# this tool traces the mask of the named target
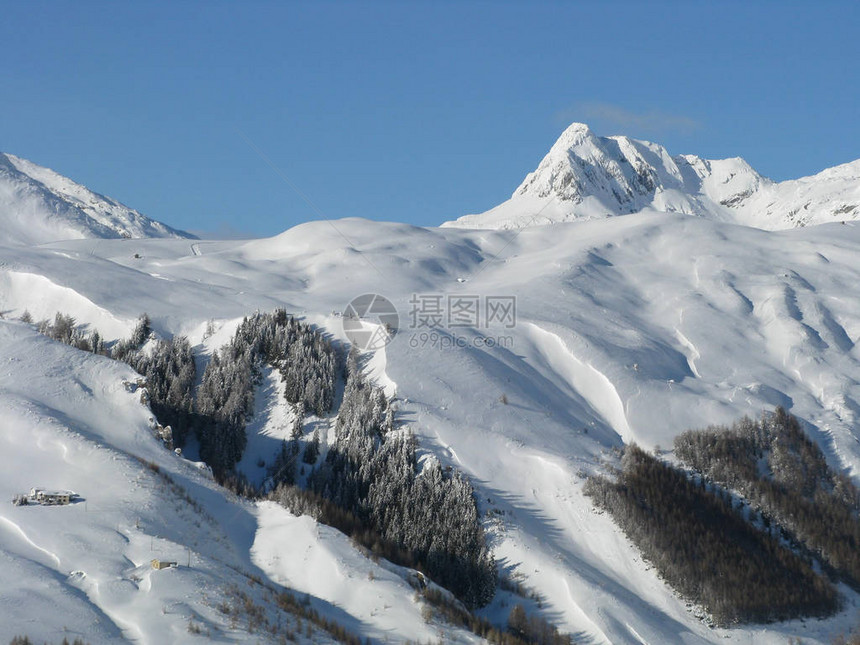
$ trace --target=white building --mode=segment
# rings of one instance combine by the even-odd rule
[[[70,504],[71,500],[78,496],[70,491],[52,491],[33,487],[30,492],[29,497],[36,502],[45,505],[66,505]]]

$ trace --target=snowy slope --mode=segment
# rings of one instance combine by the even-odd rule
[[[136,641],[155,645],[213,639],[222,642],[281,642],[281,636],[292,633],[298,642],[333,642],[325,632],[299,625],[293,617],[276,609],[270,592],[250,577],[266,580],[268,570],[323,615],[358,633],[377,638],[393,632],[468,642],[458,631],[425,623],[407,580],[409,570],[390,571],[355,551],[346,538],[266,503],[258,506],[238,499],[213,483],[205,471],[165,449],[153,436],[149,411],[123,383],[137,377],[127,366],[55,343],[22,325],[0,321],[0,499],[0,640],[7,642],[15,635],[28,635],[36,642],[58,642],[80,636],[89,643]],[[13,506],[8,500],[33,486],[75,491],[81,498],[70,506]],[[298,562],[312,551],[316,566],[337,568],[340,578],[294,579],[271,554]],[[258,607],[274,631],[263,626],[249,627],[245,598]],[[347,602],[342,593],[343,579],[355,578],[357,596]],[[152,558],[178,562],[179,567],[156,571],[149,565]],[[387,582],[382,597],[367,589],[376,578]],[[372,613],[378,596],[396,611]],[[294,535],[280,528],[297,523]]]
[[[741,158],[709,161],[692,155],[671,156],[663,146],[622,136],[598,137],[585,124],[575,123],[566,129],[533,173],[528,175],[509,200],[482,214],[465,216],[444,225],[470,228],[510,228],[634,213],[646,209],[683,213],[772,230],[860,218],[860,160],[829,169],[811,177],[776,183],[760,175]]]
[[[343,339],[339,312],[357,295],[374,291],[390,298],[401,314],[401,332],[367,367],[396,396],[400,419],[416,431],[422,452],[463,470],[475,483],[501,570],[518,575],[545,598],[540,611],[563,628],[597,643],[729,642],[784,643],[789,635],[824,644],[854,621],[858,596],[848,593],[845,611],[831,619],[713,631],[659,580],[605,515],[596,514],[582,492],[583,474],[596,470],[614,447],[633,440],[649,448],[668,447],[679,432],[782,405],[801,418],[832,464],[860,480],[860,444],[855,429],[860,413],[860,226],[852,222],[770,232],[721,221],[645,210],[633,217],[618,217],[506,231],[421,228],[355,219],[304,224],[267,240],[191,243],[171,240],[70,241],[33,248],[0,248],[0,313],[18,317],[33,299],[45,312],[77,302],[80,321],[96,323],[104,311],[126,326],[145,310],[160,333],[185,333],[206,352],[226,340],[242,314],[283,306]],[[388,574],[369,575],[344,542],[324,530],[265,505],[243,515],[241,536],[228,539],[235,558],[263,572],[272,582],[294,585],[352,616],[360,632],[376,638],[390,628],[394,639],[429,638],[438,627],[423,628],[418,605],[392,604]],[[517,296],[516,326],[442,329],[431,335],[409,328],[414,294]],[[7,360],[15,344],[11,339],[0,351],[0,368],[8,372],[0,402],[74,386],[72,375],[58,373],[58,383],[22,380],[16,374],[40,375],[48,361]],[[290,415],[276,406],[276,381],[258,405],[254,446],[277,445]],[[311,570],[354,565],[353,576],[340,572],[337,585],[326,587],[277,544],[307,544],[316,534],[323,541],[302,555]],[[86,480],[32,482],[31,470],[16,466],[6,476],[3,495],[37,483],[74,488],[84,494]],[[503,622],[512,600],[503,593],[484,613]],[[2,454],[31,455],[29,442]],[[203,340],[208,320],[215,319],[216,336]],[[354,594],[346,586],[367,583],[367,594]],[[205,499],[221,496],[200,483]],[[40,547],[56,553],[59,545],[37,541]],[[41,275],[38,284],[16,276]],[[2,548],[11,551],[13,537],[6,536]],[[28,346],[48,342],[31,337]],[[446,631],[444,640],[462,637]]]
[[[9,154],[0,153],[0,244],[37,244],[59,240],[85,238],[191,237],[187,234],[150,219],[112,199],[98,194],[49,169]]]

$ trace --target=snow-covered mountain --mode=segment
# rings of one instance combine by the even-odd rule
[[[309,594],[306,606],[378,642],[388,633],[413,633],[427,640],[438,636],[440,628],[449,640],[461,641],[460,631],[424,621],[403,568],[375,562],[352,547],[349,538],[306,517],[297,517],[272,502],[250,504],[217,485],[206,468],[166,450],[153,432],[151,412],[140,401],[140,391],[128,385],[140,377],[123,364],[55,343],[25,327],[0,320],[0,352],[4,367],[0,379],[0,488],[4,497],[0,510],[0,643],[26,634],[35,642],[57,643],[79,637],[86,643],[277,642],[290,633],[292,643],[336,643],[340,639],[280,609],[271,590],[298,589]],[[72,489],[79,497],[69,506],[12,506],[9,496],[32,488]],[[160,571],[150,566],[154,559],[178,564]],[[377,617],[380,605],[387,610]]]
[[[28,309],[37,319],[65,309],[113,338],[127,335],[140,311],[147,311],[160,334],[187,334],[203,359],[229,338],[243,314],[283,306],[344,340],[339,312],[359,293],[383,292],[401,312],[401,330],[391,344],[371,356],[367,373],[396,397],[399,417],[415,431],[423,456],[460,469],[475,483],[494,552],[503,570],[542,596],[540,606],[502,591],[483,614],[502,626],[513,602],[520,602],[591,643],[685,642],[784,643],[789,636],[823,644],[851,626],[860,598],[845,587],[846,609],[830,620],[712,630],[671,591],[605,515],[596,514],[582,491],[583,477],[624,443],[668,447],[683,429],[724,422],[782,404],[800,417],[833,466],[855,477],[860,470],[860,446],[855,429],[860,408],[860,226],[850,222],[771,232],[706,219],[650,211],[637,215],[509,231],[434,229],[356,220],[308,223],[266,240],[196,243],[175,240],[83,241],[1,249],[0,312],[13,319]],[[19,632],[54,641],[65,626],[99,643],[108,636],[156,642],[197,638],[183,629],[189,620],[225,640],[268,640],[263,631],[250,635],[215,610],[238,580],[234,568],[309,595],[318,610],[372,639],[470,641],[460,629],[424,621],[402,573],[373,563],[332,530],[268,504],[242,501],[216,488],[189,463],[158,446],[147,423],[148,412],[120,383],[133,378],[128,368],[46,340],[21,323],[0,323],[0,439],[4,442],[0,500],[36,485],[73,489],[87,499],[87,508],[20,508],[0,503],[0,551],[10,564],[0,569],[0,637]],[[440,328],[435,336],[410,328],[414,294],[517,297],[515,326]],[[243,469],[254,478],[291,427],[277,383],[264,374]],[[187,506],[133,457],[155,462],[200,503],[204,513]],[[189,546],[193,567],[141,575],[137,567],[156,556],[187,562]],[[44,610],[57,597],[70,615]],[[324,422],[320,441],[334,440]]]
[[[798,417],[833,467],[860,482],[860,222],[849,221],[771,231],[739,225],[733,197],[744,203],[787,185],[770,183],[739,161],[674,160],[653,144],[615,141],[637,165],[618,162],[615,184],[592,175],[587,189],[608,200],[627,186],[634,217],[604,217],[510,230],[426,228],[356,219],[305,223],[272,238],[247,241],[73,239],[31,246],[0,241],[0,355],[0,608],[0,643],[22,633],[39,643],[81,636],[86,642],[199,642],[202,635],[221,642],[279,642],[286,633],[306,642],[325,642],[331,635],[278,609],[275,594],[288,588],[323,617],[372,642],[433,641],[476,644],[479,638],[437,616],[413,590],[414,572],[364,554],[345,536],[307,516],[295,517],[274,502],[244,500],[218,486],[196,460],[193,439],[180,456],[164,448],[153,433],[152,413],[129,383],[137,378],[128,366],[53,342],[19,319],[27,310],[36,321],[62,310],[110,340],[128,337],[140,312],[147,312],[158,335],[187,335],[202,366],[232,335],[244,315],[283,307],[345,344],[342,312],[354,297],[372,292],[386,296],[400,313],[399,331],[389,345],[365,356],[364,372],[394,398],[398,421],[414,431],[421,464],[437,460],[464,473],[474,485],[490,545],[503,575],[526,590],[522,596],[503,588],[479,615],[502,628],[515,602],[589,643],[784,643],[790,638],[823,645],[855,626],[860,595],[840,584],[844,609],[828,619],[713,628],[663,581],[605,513],[598,513],[583,492],[585,476],[602,470],[618,447],[634,442],[650,450],[669,448],[678,433],[783,406]],[[260,481],[295,421],[275,370],[260,373],[245,455],[237,468],[252,481]],[[473,324],[426,329],[417,322],[422,304],[477,298],[481,309]],[[82,500],[67,507],[13,506],[8,500],[34,486],[74,490]],[[514,318],[488,321],[487,298],[515,298]],[[334,418],[312,418],[324,451],[334,440]],[[536,176],[520,199],[549,200]],[[825,180],[793,187],[811,201]],[[179,562],[176,569],[153,570],[152,557]],[[684,207],[703,218],[665,212],[669,203]],[[591,149],[609,168],[609,143]],[[647,182],[676,187],[647,195]],[[577,204],[573,181],[563,187]],[[831,183],[847,187],[841,170]],[[648,206],[659,192],[661,212]],[[585,195],[579,205],[600,201]]]
[[[69,239],[92,238],[185,238],[193,236],[153,220],[111,198],[100,195],[51,170],[10,154],[0,153],[0,244],[38,244]]]
[[[743,159],[706,160],[692,155],[671,156],[663,146],[622,136],[598,137],[585,124],[575,123],[568,127],[534,171],[528,175],[509,200],[484,213],[465,216],[444,225],[470,228],[515,228],[532,225],[628,214],[648,209],[689,214],[773,230],[860,218],[860,160],[828,169],[810,177],[776,183],[760,175]]]

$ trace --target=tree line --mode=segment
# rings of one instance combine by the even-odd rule
[[[798,419],[780,407],[756,420],[745,418],[728,427],[712,426],[700,431],[685,432],[675,439],[675,454],[689,467],[718,484],[737,490],[751,503],[766,530],[780,534],[808,551],[853,588],[860,590],[860,493],[848,476],[830,468],[819,446],[805,434]]]
[[[153,346],[144,350],[144,346],[152,337],[152,328],[150,319],[145,313],[140,316],[129,338],[120,340],[112,344],[105,342],[98,330],[85,331],[72,316],[57,311],[53,320],[43,320],[35,324],[39,332],[53,339],[79,349],[125,362],[145,378],[151,410],[162,425],[171,426],[175,446],[181,446],[189,432],[196,431],[200,424],[194,403],[194,386],[197,374],[193,351],[186,337],[178,336],[168,339],[156,339]],[[26,310],[20,319],[24,322],[32,323],[32,317]]]
[[[194,433],[200,441],[201,458],[209,464],[219,479],[228,478],[242,457],[247,441],[244,428],[253,412],[255,387],[259,384],[262,365],[267,365],[277,369],[285,385],[285,400],[296,405],[301,417],[306,410],[321,416],[329,412],[333,404],[337,373],[337,355],[331,344],[320,331],[292,317],[282,308],[270,313],[257,313],[242,320],[230,342],[214,352],[205,369],[195,395],[197,372],[195,357],[189,342],[183,335],[161,340],[154,337],[150,318],[145,313],[141,315],[129,338],[106,344],[97,330],[88,333],[78,326],[74,318],[58,312],[53,321],[40,321],[37,326],[40,332],[65,344],[125,362],[145,378],[151,408],[161,424],[171,426],[175,445],[182,446],[189,433]],[[31,315],[25,311],[22,321],[32,322]]]
[[[285,386],[285,398],[298,412],[292,440],[282,446],[270,471],[280,487],[273,497],[293,509],[309,512],[345,531],[358,536],[396,562],[420,568],[471,608],[487,605],[494,595],[497,582],[496,564],[487,546],[472,486],[462,474],[435,462],[418,465],[414,435],[396,427],[393,407],[382,390],[363,378],[355,349],[341,362],[331,342],[321,332],[278,309],[271,313],[257,313],[243,319],[229,343],[212,353],[195,394],[195,356],[187,338],[154,339],[150,318],[143,314],[129,337],[108,347],[99,341],[99,352],[127,363],[145,377],[152,410],[161,423],[173,426],[177,445],[193,431],[199,439],[202,459],[212,467],[219,482],[234,482],[239,491],[258,495],[234,471],[247,443],[245,428],[254,410],[254,396],[264,364],[278,370]],[[317,434],[311,442],[301,442],[303,416],[310,412],[322,417],[332,409],[339,374],[344,373],[345,390],[335,423],[335,442],[329,447],[321,447]],[[93,337],[77,329],[73,318],[57,314],[54,324],[40,325],[40,330],[59,340],[94,352]],[[315,467],[308,478],[308,490],[300,491],[293,486],[300,443],[305,443],[303,461]]]
[[[836,590],[827,579],[815,572],[810,562],[782,544],[778,536],[759,530],[749,522],[726,491],[708,485],[702,477],[696,482],[684,472],[648,454],[634,444],[624,448],[620,469],[614,477],[596,476],[586,481],[585,492],[599,508],[606,510],[626,535],[655,567],[663,579],[681,595],[703,606],[717,624],[726,625],[743,622],[767,622],[805,616],[823,617],[833,613],[841,606]]]
[[[228,474],[241,459],[247,442],[245,427],[253,412],[255,388],[259,385],[262,366],[267,365],[278,370],[285,385],[285,399],[296,407],[299,424],[307,409],[321,417],[332,409],[337,376],[337,355],[332,345],[319,330],[297,320],[281,308],[271,313],[257,313],[243,319],[230,342],[214,353],[205,370],[197,394],[197,407],[205,420],[198,431],[201,447],[201,456],[219,474]]]

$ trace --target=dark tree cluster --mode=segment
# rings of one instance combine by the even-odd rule
[[[856,589],[860,589],[860,493],[847,476],[830,469],[820,448],[806,435],[797,419],[780,408],[756,421],[746,418],[728,427],[713,427],[700,431],[686,432],[676,438],[675,449],[677,456],[693,469],[716,482],[739,491],[761,514],[765,525],[806,548]]]
[[[129,339],[120,340],[115,343],[111,349],[110,356],[115,359],[123,361],[128,363],[130,356],[140,351],[152,333],[151,321],[148,315],[144,313],[140,317]]]
[[[194,355],[188,339],[183,336],[155,340],[151,346],[144,347],[153,337],[150,317],[144,313],[140,317],[130,337],[116,342],[109,352],[110,357],[125,362],[145,378],[150,406],[160,424],[172,427],[174,445],[182,446],[189,432],[196,431],[200,421],[194,411],[194,387],[197,373]]]
[[[282,378],[285,384],[285,396],[288,401],[295,404],[302,403],[306,409],[313,411],[319,417],[330,411],[333,405],[336,376],[336,357],[329,342],[318,334],[302,334],[290,346],[287,354],[280,367]]]
[[[300,451],[299,444],[297,439],[292,439],[290,442],[282,441],[281,446],[275,457],[274,461],[268,468],[267,472],[271,488],[275,488],[280,485],[293,485],[295,481],[297,457]]]
[[[253,411],[255,380],[254,358],[248,348],[234,342],[215,352],[205,370],[197,394],[197,408],[202,418],[197,430],[200,443],[200,456],[219,477],[230,473],[241,458],[247,443],[245,428],[249,417]]]
[[[337,354],[329,341],[318,331],[279,310],[266,314],[258,313],[243,320],[230,343],[214,353],[205,370],[194,400],[195,364],[192,350],[186,338],[152,341],[151,320],[143,314],[129,339],[115,343],[108,355],[128,363],[145,377],[152,408],[161,423],[174,427],[179,441],[191,430],[197,433],[202,458],[212,467],[221,482],[237,482],[235,466],[241,458],[247,442],[245,428],[254,408],[254,393],[264,364],[277,369],[285,383],[286,400],[296,406],[298,418],[291,442],[284,442],[270,470],[272,480],[282,485],[273,497],[292,508],[307,511],[353,535],[394,561],[421,569],[471,607],[483,606],[493,598],[497,581],[496,565],[486,545],[472,486],[462,475],[434,463],[418,468],[414,436],[395,429],[394,412],[382,391],[362,377],[356,352],[351,352],[346,362],[347,382],[335,426],[336,441],[309,477],[309,491],[301,491],[293,485],[305,410],[322,416],[333,407],[338,370]],[[83,336],[75,330],[74,319],[58,315],[53,325],[45,325],[45,332],[71,344]],[[308,465],[316,465],[323,451],[317,434],[301,456]]]
[[[201,456],[220,477],[229,474],[241,458],[246,444],[245,427],[253,410],[254,392],[262,365],[267,364],[278,369],[285,384],[287,401],[295,404],[302,415],[305,409],[322,416],[332,408],[337,374],[337,358],[333,346],[320,332],[288,315],[283,308],[270,313],[258,313],[243,320],[229,344],[215,352],[204,373],[195,403],[194,390],[196,367],[193,352],[185,336],[147,344],[153,337],[150,317],[143,313],[128,339],[117,341],[108,350],[97,330],[89,334],[78,327],[71,316],[57,313],[53,322],[43,321],[38,324],[39,331],[61,342],[125,362],[145,377],[151,408],[161,424],[171,426],[175,444],[181,446],[189,432],[196,432],[201,444]],[[312,445],[307,457],[315,457],[314,448],[318,449],[318,441]],[[26,320],[33,319],[25,313]]]
[[[88,333],[78,326],[75,319],[71,316],[57,312],[53,322],[45,319],[37,324],[39,332],[55,340],[82,350],[98,354],[104,353],[105,349],[103,340],[97,330]],[[27,311],[22,320],[32,319]]]
[[[136,371],[145,377],[147,390],[150,396],[150,407],[161,424],[171,426],[175,445],[182,446],[189,432],[196,430],[198,420],[194,412],[194,388],[197,371],[193,352],[187,337],[180,336],[167,340],[158,340],[149,352],[131,351],[126,354],[125,361]]]
[[[158,340],[150,351],[142,348],[152,335],[151,321],[146,314],[141,315],[130,337],[116,342],[112,347],[108,348],[97,330],[88,333],[78,326],[73,317],[57,312],[53,322],[43,321],[38,324],[38,330],[53,339],[85,351],[108,356],[126,363],[145,378],[151,409],[161,424],[171,426],[174,444],[181,447],[188,432],[196,427],[197,423],[193,409],[194,396],[193,391],[196,375],[196,367],[191,346],[185,337],[178,337],[168,340]]]
[[[335,428],[336,439],[322,464],[308,479],[313,491],[352,513],[386,542],[410,554],[410,565],[422,568],[439,584],[449,589],[470,608],[486,605],[494,595],[497,579],[495,563],[487,548],[471,484],[458,473],[445,472],[437,462],[418,470],[416,456],[416,443],[412,435],[395,430],[393,412],[382,390],[367,382],[356,369],[351,369]]]
[[[512,608],[508,618],[508,626],[509,632],[522,642],[544,645],[571,645],[572,641],[570,635],[559,634],[556,627],[541,617],[536,615],[528,616],[522,606],[518,604]]]
[[[309,409],[320,415],[329,411],[333,404],[336,375],[336,354],[330,342],[317,330],[288,315],[285,310],[279,309],[271,313],[259,313],[243,319],[230,343],[214,353],[204,373],[197,395],[197,409],[204,419],[198,431],[201,445],[201,456],[219,476],[231,472],[242,456],[247,442],[245,428],[253,410],[255,388],[259,381],[260,370],[263,365],[269,365],[279,370],[286,387],[286,398],[300,410]],[[283,475],[290,470],[280,470]]]
[[[297,320],[281,308],[271,313],[257,313],[253,316],[245,318],[236,331],[232,344],[245,349],[249,352],[254,362],[260,361],[278,369],[285,384],[287,401],[294,404],[302,404],[304,409],[322,416],[332,409],[337,369],[337,358],[332,344],[316,329]]]
[[[194,395],[193,390],[196,377],[196,367],[192,350],[187,338],[181,336],[168,340],[158,340],[150,350],[143,350],[152,333],[151,322],[146,314],[141,315],[130,337],[116,342],[112,347],[108,348],[97,330],[87,333],[77,325],[73,317],[57,312],[53,322],[43,321],[38,324],[38,331],[54,339],[82,350],[103,355],[125,362],[145,378],[150,407],[161,425],[171,426],[174,444],[181,447],[188,432],[196,428],[197,422],[194,412]]]
[[[625,449],[620,470],[615,481],[602,477],[589,478],[585,490],[597,506],[608,511],[627,536],[677,592],[704,607],[719,625],[741,622],[766,622],[805,616],[828,616],[839,608],[839,599],[835,588],[823,577],[815,573],[810,563],[782,544],[778,538],[753,527],[733,504],[728,493],[707,487],[704,481],[694,482],[683,472],[631,445]]]

